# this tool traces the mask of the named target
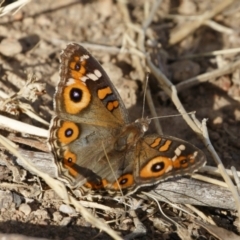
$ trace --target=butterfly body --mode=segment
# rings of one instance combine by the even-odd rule
[[[127,111],[118,93],[100,64],[92,56],[88,51],[78,44],[72,43],[67,46],[60,56],[60,79],[54,99],[54,106],[56,115],[52,120],[50,128],[49,144],[58,170],[58,177],[73,187],[82,187],[95,191],[105,190],[112,194],[121,190],[125,194],[132,193],[142,186],[150,186],[173,176],[190,174],[195,171],[205,163],[205,157],[202,151],[191,144],[176,138],[156,134],[144,136],[149,124],[149,119],[139,119],[132,123],[129,120]]]

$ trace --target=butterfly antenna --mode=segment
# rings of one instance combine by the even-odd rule
[[[146,95],[148,84],[149,76],[149,72],[147,72],[146,77],[145,85],[144,89],[143,104],[142,114],[142,118],[143,120],[145,109]]]
[[[149,120],[158,119],[165,118],[176,117],[181,116],[186,114],[191,115],[196,113],[196,111],[190,111],[192,112],[188,112],[180,114],[176,114],[164,116],[160,116],[156,117],[148,118]]]

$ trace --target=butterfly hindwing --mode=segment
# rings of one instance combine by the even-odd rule
[[[174,137],[168,136],[163,136],[155,134],[146,136],[139,141],[137,146],[138,150],[138,154],[135,161],[135,168],[136,166],[135,174],[136,182],[147,183],[151,183],[154,181],[157,183],[170,177],[177,176],[189,175],[205,164],[205,156],[201,150],[197,148],[193,145],[188,142]]]

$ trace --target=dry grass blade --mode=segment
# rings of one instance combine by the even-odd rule
[[[47,130],[30,125],[13,119],[4,116],[0,116],[0,126],[2,126],[2,128],[9,128],[16,131],[23,133],[25,133],[41,137],[43,137],[47,138],[48,136],[48,130]]]
[[[191,177],[195,179],[199,180],[213,184],[220,186],[225,187],[227,188],[228,186],[225,182],[215,179],[201,175],[197,174],[193,174]]]
[[[0,10],[0,17],[5,15],[15,10],[15,14],[17,10],[18,10],[30,2],[32,0],[19,0],[17,1],[12,3],[4,7],[1,7]]]
[[[240,181],[239,176],[237,172],[235,167],[231,167],[232,174],[237,187],[239,194],[240,192]]]
[[[223,26],[211,20],[208,20],[204,22],[205,25],[210,27],[216,31],[228,34],[232,34],[234,31],[234,30]]]

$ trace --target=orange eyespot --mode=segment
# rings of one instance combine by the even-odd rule
[[[173,166],[172,167],[172,162],[169,158],[160,156],[152,159],[140,170],[140,177],[143,178],[147,179],[148,178],[154,178],[162,176],[163,174],[168,172],[172,170]]]
[[[179,156],[175,161],[174,159],[173,164],[174,168],[186,168],[195,161],[193,155],[189,155],[187,156]]]
[[[108,183],[106,179],[101,180],[99,183],[89,182],[85,183],[85,187],[95,190],[102,189],[106,187]]]
[[[127,188],[133,185],[134,183],[134,179],[132,174],[126,174],[124,175],[119,178],[118,179],[117,181],[112,184],[110,188],[114,189],[115,190],[119,190],[119,185],[121,189]]]
[[[67,169],[68,169],[70,174],[75,177],[76,175],[77,177],[78,173],[74,167],[74,164],[75,166],[77,160],[77,156],[73,153],[68,150],[67,149],[64,153],[63,160],[63,166]]]
[[[86,60],[80,61],[80,58],[76,56],[75,55],[73,62],[72,60],[69,64],[70,70],[70,76],[75,79],[77,80],[81,80],[81,76],[82,77],[85,75],[86,71],[85,64],[86,66]]]
[[[79,127],[74,123],[69,121],[65,121],[61,126],[58,131],[57,133],[58,139],[62,144],[68,144],[76,139],[77,139],[80,134]]]
[[[81,112],[82,109],[86,108],[89,104],[91,99],[91,95],[89,90],[86,85],[79,80],[79,81],[73,79],[69,79],[66,87],[65,87],[63,91],[63,95],[64,107],[67,113],[72,114],[76,114],[80,112]]]

